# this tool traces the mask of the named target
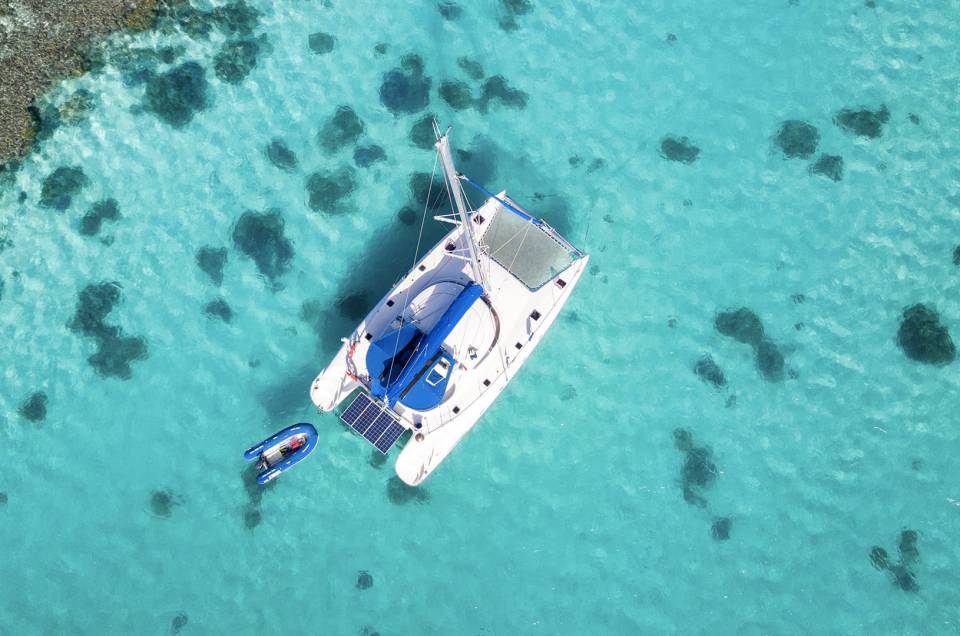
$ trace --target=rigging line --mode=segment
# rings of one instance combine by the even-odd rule
[[[439,154],[436,155],[425,204],[421,220],[421,224],[416,245],[413,263],[410,269],[413,270],[419,256],[419,251],[422,239],[433,184],[439,158]],[[410,291],[413,285],[411,281],[404,293],[404,301],[401,309],[400,318],[400,330],[404,325],[404,312],[408,305]],[[392,375],[399,344],[399,333],[395,340],[395,346],[387,376],[388,384]]]
[[[522,249],[522,246],[529,231],[532,226],[533,225],[529,223],[525,225],[526,229],[522,237],[512,260],[510,264],[506,270],[512,273],[512,269],[514,264]],[[498,294],[502,289],[503,281],[498,289]],[[506,281],[506,278],[503,279]]]
[[[508,246],[518,237],[523,233],[523,237],[525,237],[530,228],[530,224],[524,224],[520,230],[519,230],[512,236],[504,242],[495,250],[489,253],[489,256],[494,257],[502,250]],[[523,241],[523,238],[521,238],[521,245]]]

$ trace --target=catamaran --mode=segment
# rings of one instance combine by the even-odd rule
[[[385,455],[407,430],[411,432],[395,463],[396,475],[411,487],[421,484],[453,450],[510,382],[546,334],[581,277],[589,258],[543,220],[532,215],[503,191],[495,195],[456,170],[447,134],[434,123],[437,157],[442,176],[451,211],[433,218],[454,226],[366,316],[311,385],[310,398],[321,412],[339,411],[340,419]],[[462,185],[467,184],[486,198],[482,206],[473,210]]]

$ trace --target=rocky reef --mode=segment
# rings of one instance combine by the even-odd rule
[[[88,67],[83,50],[94,40],[121,29],[143,30],[153,24],[158,0],[6,0],[0,4],[0,34],[0,113],[0,165],[22,158],[31,148],[37,135],[38,120],[29,111],[35,99],[58,80],[81,73]]]
[[[897,343],[906,356],[918,362],[937,366],[949,364],[955,359],[956,349],[948,330],[940,321],[940,317],[937,311],[931,307],[918,303],[904,309],[897,335]]]

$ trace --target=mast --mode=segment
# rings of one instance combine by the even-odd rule
[[[434,130],[438,139],[436,146],[440,159],[442,169],[447,187],[459,215],[462,229],[463,227],[469,254],[469,260],[471,264],[475,281],[486,290],[486,283],[479,260],[477,246],[472,226],[469,221],[466,202],[459,176],[454,165],[449,145],[449,139],[447,134],[441,134],[435,121]]]

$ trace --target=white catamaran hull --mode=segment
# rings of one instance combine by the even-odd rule
[[[374,394],[380,377],[392,378],[393,367],[368,369],[367,363],[383,350],[370,351],[405,325],[415,325],[418,334],[430,334],[462,292],[469,287],[482,287],[482,296],[459,314],[436,353],[412,381],[437,390],[437,403],[418,409],[409,405],[417,401],[407,397],[410,387],[390,404],[377,405],[412,433],[394,465],[398,476],[410,486],[421,484],[475,425],[537,347],[571,295],[589,260],[542,221],[533,220],[503,193],[491,197],[471,215],[462,214],[462,221],[421,259],[403,279],[370,312],[311,385],[310,398],[320,411],[333,411],[358,389]],[[571,260],[558,266],[552,251],[571,253]],[[513,213],[529,220],[515,221]]]

